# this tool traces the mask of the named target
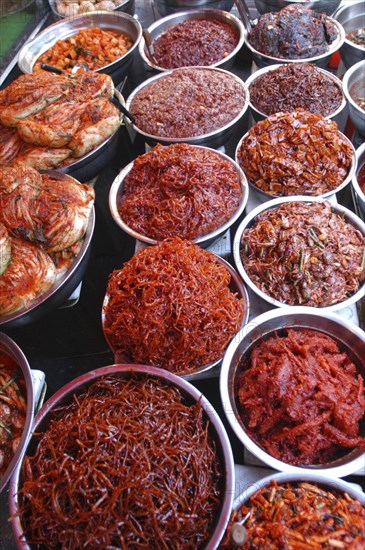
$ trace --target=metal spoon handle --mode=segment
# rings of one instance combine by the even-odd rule
[[[253,26],[250,14],[249,9],[245,1],[246,0],[234,0],[236,6],[239,14],[246,28],[248,33],[250,33],[252,29],[252,25]]]

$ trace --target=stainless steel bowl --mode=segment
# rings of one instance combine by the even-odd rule
[[[324,488],[325,490],[334,491],[347,494],[354,499],[358,500],[365,507],[365,494],[354,484],[341,479],[335,479],[329,476],[313,472],[301,472],[299,473],[275,473],[265,477],[257,481],[252,485],[243,491],[233,502],[233,510],[238,510],[259,490],[269,486],[272,480],[280,484],[303,482],[315,483]]]
[[[341,93],[342,99],[340,106],[332,113],[325,118],[331,119],[335,121],[342,132],[344,131],[348,116],[346,99],[343,92],[342,81],[332,73],[320,67],[317,67],[318,71],[323,74],[323,76],[333,81],[339,89]],[[266,74],[270,71],[274,71],[283,66],[283,63],[277,64],[269,65],[258,70],[251,74],[245,82],[250,94],[250,86],[252,86],[256,79]],[[261,111],[255,107],[250,96],[250,100],[249,104],[252,115],[255,122],[265,119],[269,115]]]
[[[317,201],[322,202],[326,199],[316,197],[298,196],[283,197],[270,200],[261,204],[252,210],[243,220],[239,226],[234,237],[233,250],[234,261],[237,269],[244,281],[256,296],[273,306],[281,308],[303,307],[305,306],[291,306],[279,301],[260,290],[253,282],[247,273],[243,265],[240,254],[240,244],[243,231],[248,227],[252,226],[257,215],[266,210],[274,208],[283,203],[296,201],[305,202],[312,202]],[[351,224],[365,236],[365,223],[353,212],[341,204],[331,204],[332,210],[339,215],[345,217],[346,221]],[[357,291],[345,300],[330,306],[317,308],[320,312],[336,311],[347,307],[362,299],[365,295],[365,281]]]
[[[324,199],[329,199],[334,196],[351,182],[352,178],[355,173],[357,165],[355,148],[351,141],[346,136],[340,132],[343,140],[347,142],[348,146],[352,149],[352,154],[351,163],[348,170],[346,178],[336,188],[315,196]],[[246,176],[250,190],[258,200],[258,201],[263,202],[269,201],[282,195],[269,194],[256,185],[254,181],[250,181]],[[236,147],[235,156],[236,162],[239,166],[238,153],[241,148],[242,142],[246,139],[250,132],[247,132],[240,140]]]
[[[110,189],[109,196],[109,207],[114,220],[120,228],[133,238],[146,244],[157,245],[157,240],[153,239],[134,230],[127,224],[123,220],[118,210],[118,205],[124,192],[124,179],[131,170],[134,163],[132,162],[124,167],[115,179]],[[238,208],[231,218],[215,230],[194,239],[194,242],[205,248],[209,246],[215,241],[225,234],[226,232],[241,215],[246,207],[248,196],[248,186],[246,178],[243,172],[235,162],[230,157],[219,151],[213,151],[217,154],[224,160],[230,162],[236,171],[240,180],[242,196]],[[195,146],[200,148],[209,149],[201,146]]]
[[[152,43],[162,34],[171,28],[185,21],[192,19],[215,20],[219,20],[227,24],[232,28],[236,30],[238,34],[238,41],[234,50],[221,60],[209,66],[218,67],[227,69],[231,68],[234,62],[236,55],[243,45],[246,33],[246,30],[240,19],[230,13],[220,10],[204,9],[195,10],[180,12],[168,16],[158,20],[147,29],[151,37]],[[152,68],[159,71],[166,71],[166,69],[156,64],[150,59],[144,38],[142,37],[139,46],[139,52],[142,58],[147,65]],[[200,46],[197,43],[197,48]]]
[[[348,354],[356,365],[365,380],[365,333],[358,326],[341,316],[331,312],[305,307],[287,307],[279,309],[273,309],[255,318],[239,332],[229,345],[223,359],[220,377],[220,392],[226,416],[233,430],[243,445],[256,457],[270,467],[276,470],[293,473],[319,473],[333,477],[341,477],[349,475],[359,470],[364,465],[365,455],[364,449],[351,451],[342,458],[327,464],[302,467],[292,465],[273,457],[256,443],[247,432],[239,413],[237,398],[237,380],[241,370],[240,361],[261,340],[268,337],[281,329],[294,328],[309,328],[320,331],[335,339]],[[362,428],[364,434],[364,424]]]
[[[242,322],[242,328],[248,322],[250,306],[249,297],[246,288],[237,272],[236,271],[229,262],[217,255],[216,256],[216,260],[226,267],[230,274],[231,278],[229,285],[230,292],[237,294],[239,298],[243,298],[245,306],[244,316]],[[222,358],[218,359],[218,360],[203,366],[187,374],[182,373],[179,377],[189,380],[194,380],[221,364]],[[114,359],[115,363],[133,363],[129,357],[115,353],[104,331],[105,338],[114,354]],[[104,322],[105,316],[104,311],[109,299],[107,293],[104,298],[102,309],[102,324],[104,327]]]
[[[34,432],[42,432],[47,430],[52,417],[53,410],[60,406],[68,404],[73,400],[73,396],[79,394],[100,378],[106,376],[114,376],[127,379],[137,375],[156,379],[169,386],[176,387],[186,399],[187,403],[201,402],[204,417],[209,420],[209,431],[216,444],[216,448],[223,462],[223,472],[222,481],[224,485],[224,498],[218,516],[212,525],[212,534],[207,546],[212,550],[217,548],[223,535],[230,516],[234,491],[234,465],[231,447],[227,434],[218,414],[201,392],[188,382],[169,372],[153,367],[138,365],[126,365],[120,364],[103,367],[85,374],[75,379],[56,392],[44,405],[37,415],[35,421]],[[14,474],[9,495],[13,532],[18,544],[18,548],[30,550],[26,540],[22,539],[22,526],[17,511],[19,499],[18,492],[22,488],[21,462]],[[26,450],[26,455],[34,452],[37,442],[32,435]]]
[[[356,150],[357,169],[352,179],[352,185],[356,196],[358,201],[358,205],[362,215],[365,220],[365,193],[360,187],[358,179],[358,175],[359,171],[365,163],[365,142]]]
[[[11,477],[16,466],[22,458],[29,437],[33,422],[35,406],[35,400],[33,382],[29,364],[25,356],[22,351],[14,341],[1,331],[0,334],[0,351],[11,357],[17,364],[25,381],[26,395],[24,395],[27,405],[27,409],[24,427],[18,447],[12,459],[3,475],[0,478],[0,493],[5,487]]]
[[[347,2],[338,9],[334,15],[334,18],[343,26],[346,35],[355,30],[365,27],[365,6],[363,0],[355,2]],[[359,61],[365,59],[365,47],[358,46],[346,38],[345,39],[340,50],[341,59],[347,69]]]
[[[133,16],[135,11],[135,0],[121,0],[119,4],[112,10],[110,11],[121,11],[129,14]],[[64,18],[65,16],[59,13],[58,9],[57,8],[57,1],[55,0],[48,0],[49,5],[54,15],[58,17],[59,18]],[[79,15],[73,13],[72,16]],[[78,2],[78,0],[75,0],[76,5]]]
[[[52,24],[40,33],[32,40],[24,44],[19,53],[18,62],[19,67],[23,73],[32,73],[34,64],[40,55],[42,54],[55,44],[59,40],[63,40],[75,34],[80,30],[95,27],[121,32],[129,35],[133,42],[133,46],[122,56],[113,62],[97,70],[97,72],[107,73],[112,77],[115,83],[119,83],[126,74],[136,52],[142,36],[142,28],[140,23],[133,17],[125,13],[116,11],[112,12],[104,11],[98,12],[91,12],[81,15],[63,19]]]
[[[248,109],[249,95],[244,83],[241,79],[232,73],[220,68],[206,67],[196,67],[199,69],[203,69],[208,72],[211,71],[218,71],[226,73],[229,77],[234,79],[239,83],[243,90],[245,95],[245,100],[241,110],[231,121],[222,127],[206,134],[191,137],[181,138],[165,137],[149,134],[145,132],[133,124],[133,129],[144,137],[145,141],[152,146],[158,143],[164,144],[179,143],[187,143],[195,145],[201,145],[214,148],[219,148],[225,144],[233,132],[235,126],[240,120]],[[131,104],[135,96],[144,88],[175,71],[183,70],[185,69],[173,69],[175,70],[165,71],[154,76],[146,80],[130,94],[126,101],[126,109],[131,112]],[[196,69],[193,66],[191,70]]]
[[[154,0],[158,11],[161,16],[165,16],[174,13],[187,10],[202,9],[218,9],[223,10],[228,12],[232,9],[234,2],[233,0]]]
[[[316,12],[321,13],[325,13],[330,16],[334,13],[340,4],[342,0],[254,0],[257,9],[260,14],[271,12],[276,12],[289,5],[292,4],[300,5],[302,7],[309,8]]]
[[[296,63],[300,62],[304,63],[313,63],[322,68],[326,68],[331,57],[334,53],[340,49],[345,39],[345,32],[341,24],[337,20],[331,19],[338,31],[337,38],[329,46],[329,50],[319,55],[307,58],[295,59],[281,58],[267,55],[255,49],[249,42],[249,36],[246,37],[245,42],[247,47],[251,52],[254,61],[258,68],[280,63]]]
[[[81,281],[86,270],[91,250],[91,242],[93,234],[95,222],[95,212],[93,207],[91,212],[83,243],[80,252],[72,264],[58,280],[54,284],[49,290],[31,302],[27,308],[0,317],[0,327],[7,329],[25,325],[35,321],[43,317],[61,305],[70,297]],[[65,180],[71,176],[54,171],[47,171],[54,179]]]
[[[348,102],[350,119],[354,125],[363,137],[365,136],[365,112],[356,102],[354,98],[357,96],[364,98],[365,96],[365,59],[353,65],[347,70],[343,78],[343,88],[345,96]]]

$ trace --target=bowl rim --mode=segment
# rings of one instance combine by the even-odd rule
[[[26,391],[26,402],[27,408],[25,421],[22,433],[18,447],[15,453],[2,476],[0,476],[0,494],[12,476],[17,465],[22,459],[33,424],[35,408],[35,394],[29,362],[20,347],[8,336],[4,333],[0,331],[0,350],[11,356],[15,361],[25,381]]]
[[[260,68],[249,76],[245,82],[249,92],[249,105],[252,110],[257,113],[261,116],[265,118],[271,116],[261,111],[255,107],[251,100],[250,87],[255,81],[259,77],[263,75],[272,70],[277,70],[278,68],[290,64],[288,63],[278,63],[276,64],[269,65]],[[342,98],[341,103],[337,109],[332,113],[323,118],[331,119],[338,115],[346,106],[346,100],[343,89],[342,82],[338,76],[323,68],[318,66],[313,63],[307,63],[311,65],[325,76],[329,78],[336,84],[339,89],[341,93]]]
[[[335,478],[339,478],[356,473],[364,464],[365,450],[358,456],[343,464],[329,467],[318,465],[303,467],[296,466],[275,458],[257,444],[246,432],[236,418],[229,388],[232,361],[236,351],[243,340],[250,339],[251,332],[258,326],[277,318],[282,318],[286,320],[290,317],[300,316],[319,317],[333,321],[343,327],[349,328],[358,338],[365,341],[365,332],[358,326],[337,313],[331,311],[319,312],[316,308],[304,306],[289,306],[282,308],[269,310],[252,319],[246,326],[241,329],[230,343],[223,358],[219,381],[221,401],[225,404],[224,411],[228,422],[243,446],[247,449],[256,457],[270,467],[281,472],[301,474],[307,472],[317,472]]]
[[[197,244],[201,244],[212,239],[228,230],[241,215],[245,208],[248,200],[249,192],[247,179],[242,169],[238,166],[237,162],[226,154],[218,150],[198,144],[189,146],[192,147],[206,150],[216,154],[224,160],[229,161],[231,165],[235,168],[240,181],[241,192],[242,192],[239,204],[236,210],[228,220],[218,228],[191,240]],[[133,167],[135,159],[122,169],[114,180],[110,188],[109,195],[109,209],[114,220],[121,229],[139,241],[148,244],[155,245],[160,241],[144,235],[133,229],[124,221],[117,208],[117,200],[119,195],[120,187],[124,184],[124,180]]]
[[[333,18],[337,21],[342,25],[342,23],[338,20],[338,16],[340,16],[344,13],[346,13],[348,9],[354,8],[355,6],[360,5],[364,6],[363,0],[355,1],[357,0],[351,0],[351,3],[342,4],[341,1],[339,6],[333,15]],[[345,37],[344,42],[347,45],[352,47],[360,52],[364,52],[365,48],[364,46],[357,45],[346,37],[348,33],[345,28]],[[363,10],[363,13],[357,15],[359,16],[363,15],[365,18],[365,10]],[[351,32],[353,31],[348,31]]]
[[[360,501],[361,504],[365,505],[365,494],[354,484],[340,478],[334,478],[315,472],[312,473],[306,472],[297,473],[279,472],[264,477],[260,479],[237,496],[233,503],[233,510],[237,511],[243,504],[247,501],[259,490],[269,485],[271,481],[275,481],[279,484],[300,482],[302,481],[309,482],[313,482],[326,487],[330,490],[349,493],[348,494],[353,498]]]
[[[85,233],[83,237],[83,241],[82,246],[78,254],[70,266],[54,283],[48,290],[33,300],[31,302],[28,307],[9,314],[0,316],[0,330],[2,325],[15,321],[32,312],[46,301],[53,297],[73,275],[78,269],[90,246],[93,235],[95,223],[95,206],[93,205],[91,209],[89,219]],[[47,174],[55,179],[62,180],[70,178],[81,186],[80,182],[68,174],[59,171],[51,170],[42,170],[41,173]]]
[[[241,328],[245,326],[248,322],[250,311],[250,302],[248,293],[245,285],[235,268],[225,259],[212,252],[211,252],[219,263],[226,267],[231,277],[229,286],[234,286],[235,288],[233,292],[239,295],[244,301],[244,305],[245,307],[241,324]],[[206,373],[221,364],[226,350],[224,350],[221,357],[215,361],[208,364],[204,365],[199,368],[189,372],[182,372],[181,374],[173,373],[180,378],[187,380],[193,380],[201,375]],[[128,357],[117,354],[114,350],[108,339],[104,329],[105,323],[105,308],[108,302],[109,297],[106,289],[102,304],[101,313],[101,321],[104,337],[110,349],[114,355],[114,359],[115,363],[122,363],[133,364],[133,360],[131,363],[127,363]],[[161,370],[168,372],[171,372],[159,367],[155,367]],[[231,341],[236,337],[233,335]]]
[[[302,195],[307,197],[328,199],[343,189],[349,184],[355,173],[357,168],[357,160],[355,147],[348,137],[344,133],[337,129],[338,132],[351,149],[352,153],[351,162],[346,176],[340,184],[336,188],[317,195]],[[266,201],[271,199],[288,197],[299,196],[297,195],[272,195],[266,192],[256,185],[253,181],[250,180],[246,177],[248,184],[252,190],[265,199]],[[235,150],[235,161],[240,166],[244,173],[245,173],[239,162],[238,153],[245,139],[250,135],[252,128],[250,128],[239,141]],[[330,120],[330,117],[325,117],[325,120]],[[267,115],[266,120],[270,117]],[[259,120],[254,126],[260,122]],[[275,115],[269,115],[274,117]]]
[[[349,82],[352,76],[358,71],[360,72],[362,68],[364,74],[365,72],[365,59],[359,61],[350,67],[345,73],[343,77],[343,90],[346,98],[352,108],[361,115],[361,118],[365,119],[365,111],[359,107],[355,101],[350,93]]]
[[[239,38],[235,47],[227,56],[216,62],[206,66],[214,67],[218,67],[228,62],[234,58],[243,45],[247,31],[241,20],[233,14],[224,10],[210,8],[206,8],[202,5],[200,9],[194,9],[186,11],[181,11],[168,15],[157,20],[146,29],[151,34],[154,30],[159,30],[161,26],[163,27],[165,23],[172,23],[167,27],[162,29],[156,38],[160,37],[164,33],[179,24],[191,19],[218,19],[228,23],[233,27],[237,29],[239,33]],[[172,69],[166,69],[156,64],[146,55],[145,40],[143,35],[138,46],[140,56],[147,65],[153,69],[165,72]],[[178,19],[176,23],[174,22]]]
[[[142,36],[142,27],[139,21],[134,17],[124,12],[115,10],[109,11],[98,10],[93,12],[88,12],[74,16],[69,17],[65,17],[49,25],[32,39],[25,42],[18,53],[17,62],[20,69],[24,74],[29,74],[33,73],[33,65],[40,56],[57,42],[58,38],[56,37],[52,44],[43,50],[40,46],[40,51],[32,63],[30,71],[27,69],[25,60],[28,52],[31,47],[39,43],[46,37],[61,28],[66,27],[70,24],[70,33],[61,40],[72,36],[82,29],[86,29],[98,26],[104,29],[108,29],[108,23],[104,23],[102,19],[104,18],[108,20],[115,21],[118,19],[127,21],[134,26],[137,32],[137,37],[132,46],[125,54],[108,64],[95,70],[95,72],[106,72],[110,71],[120,63],[130,56],[137,48]],[[74,29],[74,25],[80,22],[83,25],[79,28]]]
[[[365,165],[365,141],[360,147],[356,149],[356,156],[358,160],[357,164],[357,168],[361,170],[361,167]],[[358,172],[356,171],[352,179],[352,184],[357,194],[364,203],[365,205],[365,194],[360,187],[358,180]],[[362,157],[360,156],[364,156],[364,160],[360,165],[359,159]]]
[[[289,305],[274,298],[265,293],[256,286],[248,275],[244,268],[240,255],[240,243],[243,231],[257,215],[266,210],[274,208],[284,203],[291,202],[327,202],[335,212],[346,217],[347,222],[350,223],[365,236],[365,223],[352,211],[339,203],[333,203],[328,199],[320,197],[312,197],[300,195],[295,195],[288,197],[279,197],[263,203],[254,208],[242,221],[238,227],[233,240],[233,257],[236,268],[246,284],[254,293],[257,296],[273,306],[277,307],[281,309],[286,307],[293,308],[298,307],[303,308],[308,306]],[[357,291],[344,301],[329,306],[314,308],[316,310],[323,312],[335,311],[346,308],[360,300],[365,294],[365,280]]]
[[[345,39],[345,32],[343,26],[336,20],[332,16],[327,16],[334,24],[338,31],[338,35],[336,39],[330,44],[328,50],[321,54],[307,58],[281,58],[273,56],[263,53],[256,49],[250,44],[248,34],[245,40],[245,44],[251,52],[255,58],[261,58],[270,62],[281,63],[314,63],[323,59],[330,56],[338,50],[339,50],[343,43]]]
[[[70,397],[91,384],[102,376],[116,375],[120,377],[130,376],[134,373],[159,379],[169,385],[177,387],[183,395],[187,395],[196,402],[200,400],[204,411],[212,425],[220,445],[222,457],[225,466],[224,479],[226,489],[223,496],[223,505],[220,511],[218,520],[209,542],[212,549],[217,547],[223,535],[230,516],[234,493],[235,476],[233,454],[230,441],[222,420],[208,400],[197,388],[187,381],[172,373],[156,367],[138,364],[111,364],[85,373],[70,381],[49,398],[37,414],[34,423],[33,432],[36,432],[37,428],[55,406],[61,401]],[[19,516],[16,515],[18,502],[17,491],[20,484],[20,479],[22,462],[19,462],[13,476],[9,492],[9,506],[12,518],[12,529],[19,549],[30,550],[28,544],[21,538],[23,533]]]
[[[179,71],[192,70],[217,71],[225,74],[240,84],[245,96],[243,107],[237,115],[225,125],[208,133],[195,136],[188,136],[179,138],[160,136],[147,133],[142,130],[135,124],[131,125],[133,129],[147,139],[162,143],[187,143],[194,144],[199,141],[213,137],[222,132],[230,128],[243,117],[249,106],[249,94],[246,86],[242,79],[230,71],[217,67],[194,66],[190,67],[185,67],[164,71],[147,79],[134,89],[126,100],[126,107],[129,112],[131,104],[136,95],[144,88],[155,83],[159,78],[164,78],[174,72]]]

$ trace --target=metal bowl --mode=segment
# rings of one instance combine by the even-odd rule
[[[229,272],[231,277],[229,288],[233,294],[234,293],[244,300],[245,308],[244,314],[242,322],[242,328],[248,322],[250,305],[249,298],[246,288],[237,272],[231,265],[229,262],[217,255],[216,256],[216,260],[225,266]],[[218,359],[218,360],[198,368],[194,371],[187,374],[180,374],[178,376],[187,380],[194,380],[200,377],[204,373],[206,373],[221,364],[222,358]],[[114,358],[115,363],[134,363],[129,357],[115,353]],[[105,317],[104,311],[108,300],[108,294],[106,294],[104,298],[102,309],[102,324],[104,328]],[[113,346],[109,342],[105,332],[104,333],[105,338],[114,354]],[[166,369],[158,369],[163,371]]]
[[[364,464],[365,456],[364,449],[349,452],[343,457],[328,464],[301,467],[292,465],[273,457],[256,443],[247,432],[239,413],[237,398],[237,380],[241,370],[240,361],[258,342],[283,329],[292,328],[309,328],[320,331],[335,339],[348,354],[356,365],[363,378],[365,378],[365,334],[360,328],[343,317],[334,313],[307,307],[288,307],[271,310],[255,318],[239,332],[229,345],[223,359],[220,377],[220,393],[227,419],[235,433],[243,445],[255,456],[273,469],[286,472],[307,473],[314,472],[333,477],[341,477],[349,475],[359,470]],[[364,424],[361,429],[364,433]]]
[[[0,334],[0,351],[11,357],[17,364],[25,381],[26,393],[24,396],[26,398],[27,408],[26,416],[22,434],[18,447],[4,474],[0,478],[0,494],[11,477],[16,466],[21,459],[23,455],[33,423],[35,404],[35,400],[33,382],[29,364],[25,356],[22,351],[14,341],[1,331]]]
[[[133,238],[144,243],[152,245],[157,244],[157,240],[151,238],[136,231],[124,222],[118,210],[118,205],[124,192],[124,179],[131,170],[134,164],[133,161],[124,167],[115,179],[110,189],[109,196],[109,207],[114,220],[120,228]],[[243,172],[236,163],[230,157],[219,151],[210,150],[218,155],[225,161],[229,161],[235,169],[240,180],[242,196],[238,208],[231,218],[215,230],[194,239],[194,242],[205,248],[209,246],[218,239],[223,236],[226,232],[241,215],[246,207],[248,196],[248,186],[246,178]],[[195,146],[200,148],[209,149],[205,147]]]
[[[135,11],[135,0],[121,0],[118,6],[117,6],[112,10],[110,11],[121,11],[125,13],[127,13],[133,16]],[[59,18],[64,18],[65,16],[59,13],[57,9],[57,1],[55,0],[48,0],[49,5],[54,15]],[[78,2],[78,0],[75,0],[76,5]],[[72,16],[79,15],[77,14],[73,14]]]
[[[91,250],[91,242],[93,234],[95,222],[95,212],[93,206],[81,249],[71,266],[62,275],[49,290],[31,302],[27,308],[0,317],[0,326],[7,329],[25,325],[35,321],[43,317],[64,303],[70,297],[81,281],[86,270]],[[45,171],[50,174],[54,179],[65,180],[71,177],[71,176],[54,171]]]
[[[254,0],[255,5],[259,13],[261,14],[269,12],[276,12],[289,5],[292,4],[300,5],[302,7],[309,8],[316,12],[321,13],[325,13],[330,16],[334,13],[340,4],[342,0]]]
[[[219,67],[227,69],[231,68],[234,62],[236,55],[243,45],[246,33],[246,30],[240,19],[229,13],[221,10],[205,9],[180,12],[168,16],[158,20],[147,29],[151,37],[152,43],[162,34],[171,28],[187,20],[193,19],[214,20],[219,20],[227,24],[238,32],[238,41],[234,50],[221,60],[209,66],[214,67]],[[142,37],[139,46],[139,53],[146,64],[153,69],[160,71],[168,70],[157,65],[150,59],[144,38]],[[197,43],[197,48],[200,46]]]
[[[335,197],[336,194],[347,186],[351,182],[352,178],[355,173],[357,165],[355,148],[351,141],[343,134],[339,132],[342,136],[342,139],[347,142],[347,143],[352,150],[352,154],[351,163],[348,170],[346,178],[336,188],[321,194],[313,196],[324,199],[330,199],[331,197]],[[250,190],[250,194],[252,190],[254,196],[261,202],[271,201],[272,199],[281,197],[281,195],[270,194],[264,191],[252,181],[248,180],[247,175],[246,177]],[[250,132],[247,132],[240,140],[236,147],[235,156],[236,162],[239,166],[238,153],[241,148],[242,142],[246,139]],[[314,195],[306,195],[310,197]]]
[[[158,11],[161,16],[165,16],[174,13],[187,10],[202,9],[218,9],[223,10],[228,12],[232,9],[234,2],[233,0],[156,0],[155,3]]]
[[[266,210],[274,208],[283,203],[296,201],[305,202],[322,202],[326,199],[316,197],[300,196],[294,196],[290,197],[285,197],[277,198],[261,204],[252,210],[244,219],[239,226],[234,237],[233,246],[233,252],[234,260],[237,270],[245,282],[254,294],[272,306],[282,308],[305,307],[303,306],[291,306],[285,303],[279,301],[260,290],[253,282],[247,273],[243,265],[240,254],[240,244],[243,231],[248,227],[252,226],[258,214]],[[365,223],[355,214],[351,210],[340,204],[331,204],[332,211],[345,218],[347,222],[351,224],[365,236]],[[329,306],[317,308],[320,312],[336,311],[347,307],[355,303],[365,296],[365,281],[357,291],[344,301]]]
[[[21,49],[19,53],[18,62],[19,67],[23,73],[32,73],[34,64],[40,55],[42,54],[55,44],[59,40],[63,40],[74,35],[80,30],[95,27],[108,30],[112,30],[127,34],[132,38],[133,45],[123,56],[99,69],[95,72],[107,73],[112,77],[115,83],[119,83],[126,74],[129,67],[132,61],[142,35],[142,28],[140,23],[133,17],[125,13],[116,11],[111,12],[105,11],[91,12],[80,15],[60,20],[52,24],[40,33],[32,40],[26,43]]]
[[[356,151],[357,165],[357,169],[352,179],[352,185],[356,196],[358,200],[358,205],[361,212],[363,216],[363,219],[365,219],[365,193],[360,187],[358,179],[358,174],[360,170],[365,163],[365,143],[363,143]]]
[[[365,111],[358,105],[354,99],[356,95],[363,98],[365,97],[365,59],[348,68],[343,78],[343,88],[345,96],[348,102],[349,110],[349,115],[352,122],[361,135],[365,137]]]
[[[334,18],[343,26],[346,35],[355,30],[365,27],[365,9],[364,2],[362,1],[346,3],[338,9],[334,15]],[[341,47],[340,52],[341,58],[346,68],[350,67],[359,61],[365,59],[365,47],[357,45],[352,42],[345,37],[343,44]]]
[[[325,489],[325,490],[334,491],[347,494],[354,499],[358,500],[365,507],[365,495],[355,484],[339,479],[334,479],[334,478],[313,472],[301,472],[299,473],[276,473],[265,477],[257,481],[252,485],[243,491],[233,502],[233,510],[237,511],[259,490],[269,486],[271,481],[275,481],[279,484],[302,482],[316,483]]]
[[[244,91],[245,96],[245,100],[241,110],[231,121],[222,127],[208,133],[190,137],[181,138],[165,137],[149,134],[140,129],[134,123],[132,126],[135,131],[142,135],[147,143],[152,146],[158,143],[164,144],[179,143],[186,143],[194,145],[201,145],[214,148],[218,148],[222,146],[228,141],[233,131],[235,126],[241,119],[248,109],[249,95],[244,83],[241,79],[232,73],[221,68],[207,67],[191,67],[190,70],[199,69],[203,69],[208,72],[213,71],[217,71],[225,73],[238,82]],[[135,96],[144,88],[155,82],[159,79],[164,78],[174,71],[185,70],[184,69],[176,69],[160,73],[146,80],[130,94],[126,101],[126,109],[131,112],[130,106]]]
[[[73,396],[78,394],[100,378],[106,376],[114,376],[127,379],[137,375],[156,379],[169,386],[177,388],[186,399],[187,403],[201,402],[204,417],[209,420],[209,431],[216,444],[216,448],[223,462],[223,474],[224,496],[219,515],[212,526],[213,532],[207,546],[212,550],[216,549],[223,535],[230,516],[234,490],[234,465],[231,447],[227,434],[219,416],[204,395],[190,383],[169,372],[153,367],[138,365],[126,365],[120,364],[107,366],[89,372],[75,379],[56,392],[45,404],[37,415],[35,421],[34,432],[41,432],[47,429],[52,417],[53,410],[60,406],[68,404],[73,400]],[[18,492],[22,486],[21,464],[19,464],[14,475],[9,496],[13,531],[19,548],[23,550],[31,550],[27,543],[22,537],[23,529],[17,514],[18,502]],[[26,450],[26,454],[34,453],[37,443],[32,436]]]
[[[347,105],[346,99],[343,92],[342,81],[332,73],[318,66],[317,69],[324,77],[332,80],[340,90],[342,98],[340,106],[332,113],[325,118],[331,119],[335,121],[341,131],[344,131],[347,120],[348,114],[346,109]],[[283,66],[284,63],[269,65],[260,69],[251,74],[245,82],[250,94],[250,86],[254,83],[256,79],[266,74],[270,71],[274,71]],[[261,111],[255,107],[250,96],[250,100],[249,104],[252,115],[255,122],[265,119],[269,115]]]
[[[251,52],[254,61],[258,68],[280,63],[313,63],[319,67],[326,68],[331,57],[342,45],[345,39],[345,32],[341,24],[337,21],[331,18],[338,31],[337,38],[329,46],[329,50],[319,55],[307,58],[295,59],[281,58],[267,55],[255,49],[249,42],[249,36],[244,40],[247,47]]]

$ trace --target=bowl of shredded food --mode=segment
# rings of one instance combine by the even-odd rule
[[[256,122],[276,113],[283,112],[291,112],[300,108],[315,114],[319,114],[336,122],[342,132],[347,121],[346,99],[343,92],[341,80],[330,72],[312,63],[281,63],[257,69],[245,82],[249,92],[250,100],[250,107],[254,121]]]
[[[363,138],[365,135],[365,59],[360,61],[349,68],[344,75],[343,80],[343,89],[348,102],[350,120]]]
[[[25,73],[37,72],[42,71],[42,64],[46,64],[71,74],[81,67],[91,71],[98,71],[110,74],[117,84],[125,76],[142,35],[142,28],[139,22],[131,15],[121,12],[114,12],[100,11],[98,12],[89,12],[60,20],[48,26],[32,40],[27,42],[19,52],[18,63],[20,69]]]
[[[173,374],[153,367],[137,365],[111,365],[90,372],[74,380],[59,390],[42,408],[36,418],[34,432],[26,450],[22,463],[18,466],[10,493],[10,505],[14,533],[20,548],[59,548],[60,542],[70,550],[87,546],[91,543],[99,548],[119,548],[156,547],[189,549],[217,548],[230,516],[234,490],[234,468],[232,451],[226,431],[217,413],[204,396],[188,382]]]
[[[263,548],[315,548],[319,549],[332,548],[361,548],[365,546],[364,526],[365,520],[365,497],[360,488],[346,481],[314,473],[296,474],[280,473],[263,478],[243,491],[234,501],[232,515],[220,548],[224,550]],[[240,524],[244,526],[244,543],[242,543]]]
[[[201,146],[178,143],[164,146],[158,144],[147,153],[138,157],[121,171],[111,186],[109,197],[110,210],[114,220],[126,233],[147,244],[154,244],[166,238],[174,236],[193,240],[202,246],[207,247],[224,234],[243,212],[248,200],[248,185],[243,172],[231,158],[221,152]]]
[[[319,473],[336,477],[341,477],[355,473],[364,466],[365,452],[365,392],[364,388],[365,372],[365,332],[355,324],[334,312],[320,312],[315,308],[296,307],[271,310],[257,317],[240,331],[236,338],[229,345],[223,359],[220,377],[220,389],[227,419],[241,442],[257,459],[279,471],[294,472],[315,470]]]
[[[150,37],[153,55],[152,59],[143,37],[139,44],[139,53],[146,64],[152,68],[160,71],[189,66],[218,66],[228,69],[232,67],[237,54],[243,45],[246,32],[243,24],[237,17],[230,13],[220,10],[199,9],[188,11],[181,11],[158,20],[147,29]]]
[[[29,364],[22,351],[15,342],[4,333],[0,331],[0,417],[1,421],[0,430],[0,492],[4,489],[22,455],[32,427],[34,414],[34,388]]]
[[[162,72],[146,80],[131,93],[126,101],[126,107],[135,119],[133,127],[146,141],[149,145],[179,143],[186,143],[217,148],[223,146],[230,137],[235,126],[241,119],[247,110],[248,106],[248,93],[243,81],[231,72],[217,67],[195,67],[184,67]]]
[[[338,128],[336,122],[302,109],[289,112],[278,112],[269,116],[253,125],[239,142],[236,149],[236,161],[245,173],[251,189],[260,201],[264,201],[276,197],[298,195],[318,196],[329,198],[349,184],[356,168],[355,148],[351,142]]]
[[[219,364],[229,342],[248,318],[249,305],[246,291],[239,276],[228,262],[188,240],[175,237],[142,249],[120,269],[113,271],[109,278],[102,310],[102,318],[104,334],[115,356],[116,362],[137,362],[162,368],[180,375],[193,377]]]
[[[365,224],[357,215],[343,205],[333,204],[323,199],[301,196],[293,196],[274,199],[264,203],[252,210],[241,223],[234,238],[233,251],[235,264],[239,273],[245,282],[257,296],[276,307],[291,306],[309,306],[327,310],[336,310],[344,308],[359,301],[365,295]]]
[[[352,180],[352,185],[355,192],[355,197],[357,197],[357,202],[362,218],[365,219],[365,142],[356,150],[357,164],[357,169],[355,174]]]

